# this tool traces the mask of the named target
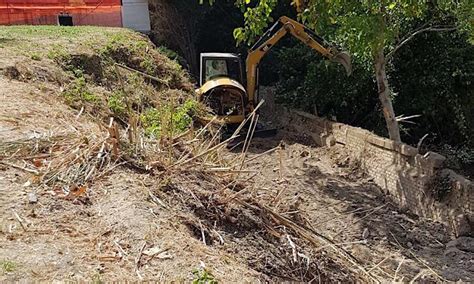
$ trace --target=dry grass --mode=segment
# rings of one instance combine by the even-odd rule
[[[217,129],[213,129],[211,123],[198,130],[191,129],[175,137],[162,137],[158,140],[147,137],[144,130],[138,126],[120,129],[112,119],[108,125],[74,135],[60,135],[28,140],[14,141],[0,144],[2,163],[32,173],[32,181],[38,189],[52,189],[69,198],[85,202],[92,185],[122,167],[127,167],[141,173],[154,175],[156,180],[161,181],[157,189],[149,193],[152,200],[158,204],[168,207],[162,200],[166,200],[173,208],[180,208],[183,221],[198,237],[206,245],[236,241],[235,236],[226,232],[226,227],[233,226],[244,235],[257,233],[261,248],[246,243],[238,251],[244,255],[244,248],[252,255],[258,255],[261,249],[271,251],[273,255],[266,267],[261,263],[258,269],[272,279],[283,279],[299,281],[308,281],[312,279],[353,280],[368,282],[377,282],[378,277],[358,264],[357,259],[325,237],[296,221],[284,216],[274,204],[275,195],[255,196],[252,190],[252,175],[256,173],[247,169],[246,152],[253,136],[252,131],[246,134],[241,153],[238,158],[226,159],[225,151],[228,142],[239,135],[245,124],[254,125],[258,118],[254,111],[229,139],[219,142]],[[327,252],[325,256],[317,252],[318,247]],[[135,263],[139,267],[140,257]],[[280,254],[287,256],[274,258]]]

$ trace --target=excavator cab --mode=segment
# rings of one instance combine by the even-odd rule
[[[200,86],[204,85],[207,81],[221,77],[228,78],[238,82],[242,85],[244,85],[243,78],[243,71],[242,60],[238,55],[230,53],[201,53],[200,60]]]
[[[237,124],[244,120],[247,112],[245,108],[248,102],[246,94],[244,79],[243,68],[241,59],[238,55],[230,53],[201,53],[200,60],[200,87],[197,92],[201,100],[205,102],[213,111],[216,115],[220,117],[228,124]]]

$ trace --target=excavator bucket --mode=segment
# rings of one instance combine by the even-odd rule
[[[334,56],[331,60],[331,61],[339,63],[344,66],[345,69],[348,76],[350,76],[352,72],[351,56],[346,52],[340,52]]]

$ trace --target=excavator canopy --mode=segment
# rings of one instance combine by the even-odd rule
[[[200,64],[200,86],[202,86],[207,82],[216,78],[225,77],[233,80],[238,82],[242,85],[244,85],[243,78],[243,73],[242,62],[240,56],[236,54],[230,53],[201,53]]]

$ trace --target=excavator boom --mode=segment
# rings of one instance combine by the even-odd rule
[[[246,60],[247,82],[247,94],[251,110],[253,109],[255,102],[255,95],[257,84],[257,80],[258,64],[266,53],[282,38],[288,33],[318,52],[331,61],[339,63],[343,65],[348,75],[352,73],[351,58],[348,53],[339,51],[304,25],[285,16],[282,16],[254,45],[250,50]]]

